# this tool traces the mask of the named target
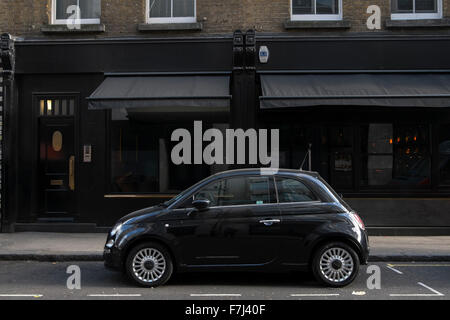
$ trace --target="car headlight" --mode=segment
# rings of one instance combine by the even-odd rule
[[[115,236],[117,232],[118,233],[119,232],[123,225],[123,223],[119,223],[117,224],[113,227],[113,228],[110,233],[111,236]]]

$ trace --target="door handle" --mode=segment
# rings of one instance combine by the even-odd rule
[[[75,168],[75,158],[74,156],[70,156],[69,161],[69,189],[72,191],[74,191],[75,187],[75,181],[74,174]]]
[[[261,221],[258,221],[266,226],[270,226],[274,224],[275,223],[279,223],[282,221],[279,219],[266,219],[264,220],[259,220]]]

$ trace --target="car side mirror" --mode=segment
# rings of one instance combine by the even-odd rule
[[[204,211],[208,209],[210,205],[210,201],[205,199],[200,199],[196,200],[194,200],[193,199],[192,206],[199,211]]]

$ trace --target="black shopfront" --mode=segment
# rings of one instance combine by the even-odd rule
[[[361,214],[372,233],[395,234],[448,234],[450,230],[450,37],[365,35],[338,37],[306,37],[237,33],[225,36],[188,38],[129,38],[86,40],[15,40],[13,55],[15,64],[13,76],[5,76],[3,167],[4,173],[2,231],[103,231],[126,213],[164,201],[206,176],[236,166],[220,164],[175,165],[171,160],[171,151],[176,143],[170,140],[174,129],[183,128],[193,133],[194,120],[201,120],[203,129],[252,128],[280,129],[280,167],[308,169],[307,152],[311,151],[311,169],[318,172]],[[270,53],[266,64],[259,61],[258,54],[262,46]]]

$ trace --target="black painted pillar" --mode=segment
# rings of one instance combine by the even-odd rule
[[[230,128],[243,128],[241,129],[255,128],[256,120],[256,103],[257,99],[256,76],[256,41],[255,32],[252,30],[247,31],[245,34],[238,30],[234,33],[233,46],[233,68],[231,89],[232,93],[231,116]]]
[[[3,94],[3,124],[2,157],[2,178],[1,199],[2,203],[1,208],[2,211],[1,232],[13,232],[14,224],[17,220],[18,212],[18,162],[17,141],[19,132],[18,113],[17,103],[18,99],[18,94],[14,76],[14,68],[15,60],[13,38],[8,34],[1,35],[1,53],[3,73],[2,71],[4,89]]]

